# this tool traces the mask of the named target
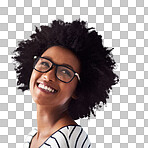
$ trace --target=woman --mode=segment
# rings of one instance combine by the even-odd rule
[[[17,63],[15,69],[18,75],[18,88],[24,91],[30,89],[31,94],[37,108],[37,124],[38,128],[36,130],[32,130],[27,137],[24,146],[26,148],[42,148],[46,147],[53,148],[90,148],[91,144],[86,133],[81,126],[77,124],[74,120],[90,116],[91,111],[95,117],[94,110],[95,108],[100,107],[100,102],[106,103],[110,90],[118,81],[118,76],[112,71],[115,67],[115,62],[112,57],[111,50],[103,46],[101,37],[96,31],[86,27],[86,22],[78,20],[74,21],[71,23],[65,23],[60,20],[55,20],[48,26],[41,26],[41,31],[36,27],[36,33],[31,35],[31,40],[23,41],[19,43],[19,47],[14,51],[15,54],[14,59]]]

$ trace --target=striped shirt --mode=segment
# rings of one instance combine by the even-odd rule
[[[39,148],[91,148],[91,144],[87,134],[86,133],[80,125],[68,125],[70,126],[65,126],[61,128],[55,132],[48,138],[47,139]],[[28,135],[26,138],[24,145],[24,148],[29,148],[32,138],[36,135],[37,131],[37,129],[33,129]]]

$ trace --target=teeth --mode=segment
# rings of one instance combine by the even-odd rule
[[[38,86],[38,87],[48,91],[53,93],[54,91],[55,93],[55,90],[40,83]]]

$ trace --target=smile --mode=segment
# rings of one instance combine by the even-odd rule
[[[50,87],[40,83],[38,85],[39,89],[40,88],[51,93],[56,93],[58,91]]]

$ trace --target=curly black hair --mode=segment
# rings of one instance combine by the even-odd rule
[[[40,26],[40,28],[36,27],[35,32],[29,37],[32,39],[24,40],[18,43],[18,47],[14,52],[15,68],[17,75],[18,80],[17,81],[18,88],[24,91],[29,89],[29,83],[33,68],[34,56],[41,56],[49,47],[56,46],[61,46],[66,48],[70,50],[77,56],[80,61],[81,65],[81,70],[80,77],[81,79],[77,86],[76,91],[76,95],[78,99],[71,99],[68,110],[70,115],[74,120],[86,117],[90,118],[91,111],[95,117],[94,109],[100,107],[100,101],[105,105],[107,101],[105,100],[109,98],[109,93],[112,88],[112,85],[115,85],[119,80],[118,76],[112,71],[116,68],[116,63],[111,52],[113,50],[103,46],[102,40],[102,36],[97,33],[92,27],[88,29],[86,21],[74,20],[72,23],[71,23],[60,20],[55,20],[47,26]]]

